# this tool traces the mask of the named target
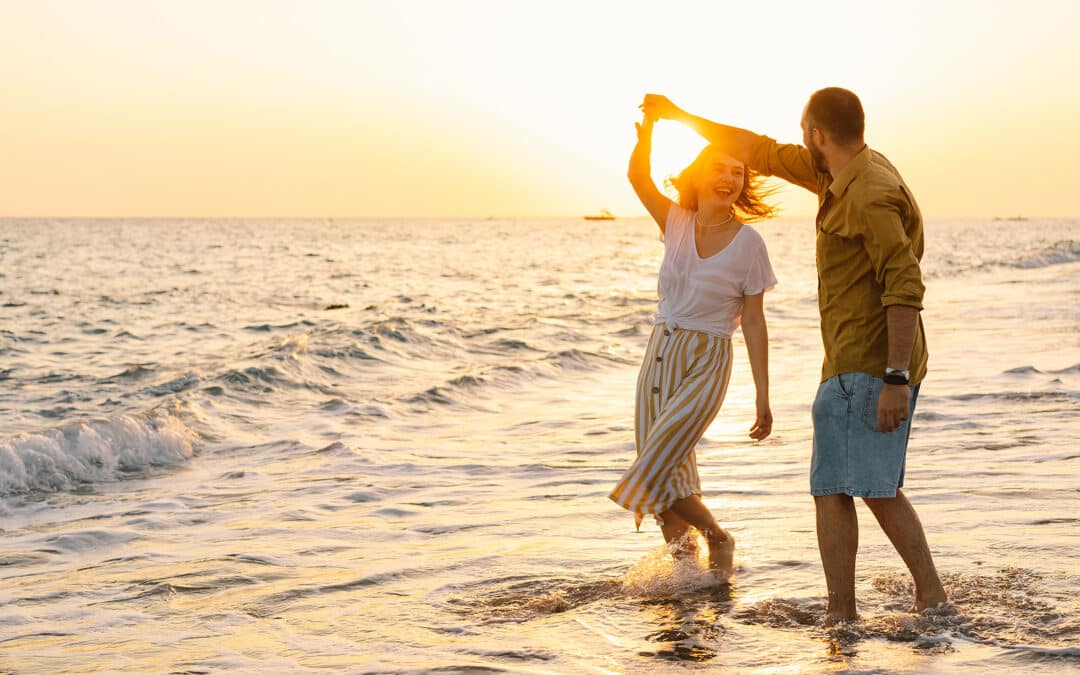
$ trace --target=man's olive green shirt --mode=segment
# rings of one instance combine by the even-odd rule
[[[884,156],[865,146],[835,177],[817,170],[808,149],[798,145],[782,144],[760,135],[753,148],[747,165],[761,174],[777,176],[818,194],[816,250],[819,307],[825,355],[821,381],[839,374],[861,372],[883,378],[888,354],[886,308],[894,304],[922,309],[925,289],[919,265],[924,249],[923,221],[918,206],[897,170]],[[920,315],[909,367],[912,385],[921,381],[926,373],[928,356],[924,331]]]

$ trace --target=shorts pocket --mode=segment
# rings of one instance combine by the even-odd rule
[[[846,400],[851,400],[853,396],[857,391],[857,380],[858,374],[844,373],[833,377],[831,381],[835,384],[836,394],[839,398]]]
[[[859,389],[858,396],[862,403],[862,421],[871,431],[879,432],[877,415],[879,399],[884,382],[882,379],[867,374],[859,373]]]

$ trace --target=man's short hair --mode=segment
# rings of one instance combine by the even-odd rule
[[[835,142],[844,145],[863,141],[865,122],[864,111],[857,96],[849,90],[837,87],[829,87],[817,91],[812,94],[807,105],[807,116],[809,124],[826,132]]]

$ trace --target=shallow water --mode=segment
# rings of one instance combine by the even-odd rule
[[[693,562],[673,564],[653,523],[634,533],[633,520],[605,497],[632,456],[632,387],[654,309],[660,243],[644,219],[592,225],[579,220],[469,221],[0,221],[0,668],[17,672],[274,670],[421,671],[471,668],[523,672],[616,672],[719,665],[746,671],[1062,671],[1080,669],[1080,528],[1080,221],[930,221],[927,226],[927,325],[932,371],[919,396],[905,489],[919,511],[955,611],[908,616],[912,587],[902,564],[863,506],[857,587],[862,621],[829,629],[820,624],[824,593],[807,484],[810,406],[821,361],[810,225],[796,218],[761,224],[781,285],[768,296],[775,432],[762,444],[748,441],[754,393],[741,338],[729,397],[698,451],[706,502],[738,539],[736,582],[719,587]]]

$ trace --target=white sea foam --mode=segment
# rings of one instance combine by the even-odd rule
[[[180,464],[192,456],[196,435],[172,414],[144,413],[75,421],[53,429],[36,433],[26,433],[0,441],[0,496],[70,489],[81,484],[112,481],[147,468]]]

